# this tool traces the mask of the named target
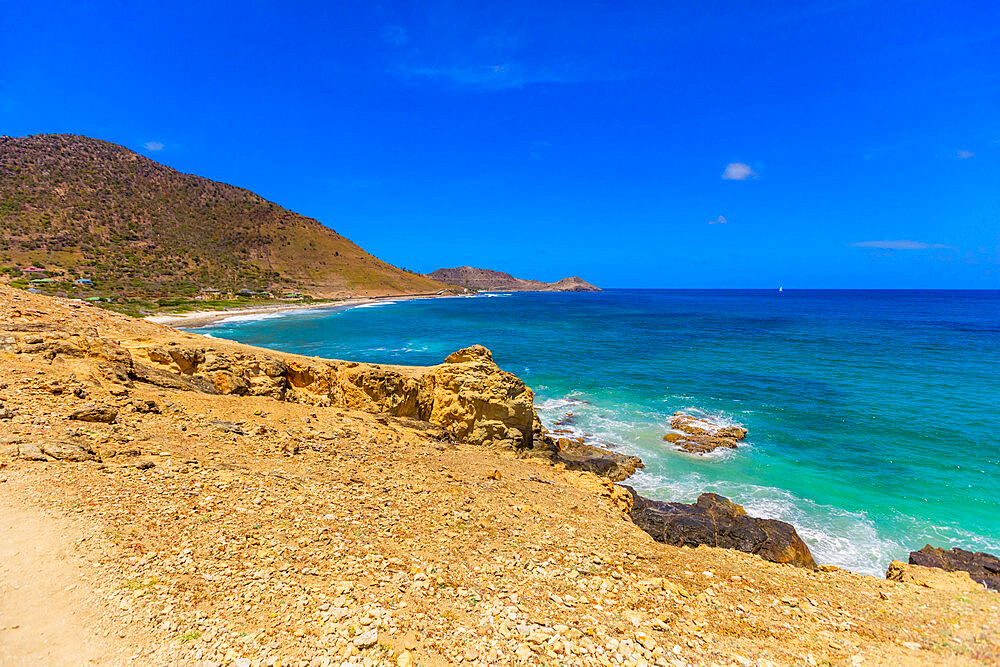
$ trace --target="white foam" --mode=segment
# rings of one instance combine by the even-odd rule
[[[208,327],[229,324],[249,322],[260,321],[280,318],[289,314],[293,311],[281,311],[283,312],[260,313],[240,315],[235,315],[224,318],[210,324]]]
[[[662,441],[663,426],[677,404],[676,400],[668,402],[671,412],[633,410],[629,405],[618,405],[612,410],[582,400],[583,393],[574,392],[565,396],[544,399],[538,402],[539,415],[548,428],[568,431],[567,437],[582,437],[585,442],[638,455],[651,467],[637,473],[627,481],[644,495],[658,500],[691,503],[703,492],[716,492],[744,506],[749,514],[756,517],[778,519],[792,524],[809,547],[817,562],[832,564],[859,573],[883,576],[890,560],[904,556],[913,546],[894,539],[880,529],[867,513],[850,511],[799,497],[785,489],[723,480],[713,481],[712,470],[741,455],[735,450],[721,448],[706,456],[687,456]],[[718,425],[743,425],[732,415],[717,411],[706,411],[692,405],[680,409],[687,414],[708,419]],[[553,425],[565,412],[572,412],[575,418],[571,424]],[[685,462],[678,471],[670,462],[674,456],[681,456]],[[702,466],[704,472],[690,471],[691,465]],[[891,527],[892,534],[911,534]],[[974,541],[964,540],[965,544],[976,545]]]
[[[855,572],[882,577],[890,561],[905,554],[908,550],[904,545],[881,533],[872,519],[865,512],[854,512],[797,497],[787,490],[750,484],[708,481],[701,474],[691,473],[676,478],[639,471],[630,481],[645,495],[659,500],[693,503],[702,492],[716,492],[743,506],[752,517],[776,519],[792,524],[799,535],[807,545],[818,563],[835,565]]]
[[[399,302],[390,300],[388,301],[380,301],[376,302],[359,304],[351,307],[353,309],[371,308],[397,304]]]

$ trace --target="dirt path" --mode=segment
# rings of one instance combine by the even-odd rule
[[[97,594],[86,576],[87,563],[75,549],[92,539],[84,529],[63,518],[49,516],[19,500],[14,483],[3,483],[0,487],[0,664],[9,667],[24,665],[105,665],[123,662],[128,650],[121,640],[106,628],[96,599]]]

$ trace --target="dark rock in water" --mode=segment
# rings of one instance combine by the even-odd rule
[[[566,412],[563,416],[553,422],[553,426],[562,426],[571,425],[575,423],[576,419],[576,415],[571,412]]]
[[[958,548],[953,548],[948,551],[927,544],[923,549],[909,553],[909,564],[938,568],[948,571],[963,571],[968,572],[973,580],[993,590],[1000,590],[1000,558],[992,555],[980,552],[971,552]]]
[[[118,409],[112,406],[96,405],[89,405],[75,411],[69,415],[69,419],[89,422],[110,423],[114,422],[118,415]]]
[[[645,467],[642,461],[637,457],[623,454],[583,443],[580,439],[559,438],[556,442],[558,449],[556,460],[565,464],[568,469],[588,471],[615,482],[624,480],[631,476],[637,470]]]
[[[734,549],[755,554],[769,561],[811,568],[817,567],[811,553],[792,525],[778,520],[749,517],[742,507],[717,494],[703,493],[694,504],[660,502],[643,498],[630,487],[622,485],[633,497],[633,508],[630,515],[634,523],[658,541],[669,545],[694,547],[701,545]]]

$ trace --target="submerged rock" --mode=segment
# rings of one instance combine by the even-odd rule
[[[973,581],[967,572],[950,572],[937,568],[904,563],[895,559],[890,564],[886,573],[886,580],[913,584],[927,588],[943,590],[959,593],[980,589],[980,585]]]
[[[1000,590],[1000,558],[992,555],[980,552],[972,552],[957,548],[946,550],[926,545],[923,549],[909,553],[909,564],[926,567],[937,568],[950,572],[961,571],[968,572],[973,580],[993,590]]]
[[[681,433],[668,433],[662,438],[682,451],[694,454],[706,454],[720,448],[734,449],[738,447],[738,442],[744,439],[748,432],[746,428],[730,425],[722,425],[678,411],[671,417],[670,426]]]
[[[630,513],[632,521],[659,542],[676,546],[709,546],[734,549],[755,554],[769,561],[811,568],[815,568],[816,564],[809,550],[792,525],[778,520],[757,518],[747,515],[743,507],[713,493],[703,493],[694,504],[674,503],[655,501],[640,496],[631,487],[623,486],[632,496],[632,509]]]

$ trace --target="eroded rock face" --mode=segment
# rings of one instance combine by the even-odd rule
[[[973,581],[977,582],[993,590],[1000,590],[1000,558],[992,555],[980,552],[971,552],[958,548],[947,550],[926,545],[923,549],[909,553],[909,564],[940,569],[951,572],[962,571],[969,573]]]
[[[747,429],[739,426],[725,426],[681,412],[675,412],[670,421],[671,427],[680,433],[667,433],[663,439],[682,451],[694,454],[706,454],[721,448],[736,449],[739,442],[747,436]]]
[[[493,360],[490,351],[482,346],[476,345],[456,352],[447,357],[444,364],[431,369],[421,379],[430,390],[431,411],[426,420],[449,429],[459,440],[476,444],[491,443],[502,448],[521,450],[532,449],[534,413],[532,392],[517,376],[501,370]]]
[[[815,568],[816,564],[808,548],[790,524],[772,519],[762,519],[748,516],[742,507],[717,494],[703,493],[694,504],[660,502],[644,498],[627,486],[622,486],[632,494],[632,510],[630,514],[633,522],[658,541],[669,545],[694,547],[701,545],[734,549],[758,555],[766,560],[778,563],[786,563],[802,567]]]
[[[93,336],[48,330],[41,332],[9,332],[3,336],[3,349],[14,353],[36,355],[49,359],[57,357],[96,358],[101,376],[114,385],[128,387],[135,380],[169,388],[216,394],[267,396],[280,400],[316,405],[341,407],[430,422],[447,430],[454,440],[522,451],[533,451],[533,393],[518,377],[499,368],[488,349],[478,345],[454,352],[441,365],[424,369],[402,369],[340,361],[226,351],[202,345],[144,343],[140,341],[117,342]],[[69,415],[71,419],[111,423],[117,416],[117,409],[104,406],[88,406]]]
[[[895,559],[889,565],[886,575],[886,580],[908,583],[928,588],[960,593],[976,590],[981,590],[981,586],[972,580],[967,572],[959,571],[950,572],[937,568],[904,563]]]

